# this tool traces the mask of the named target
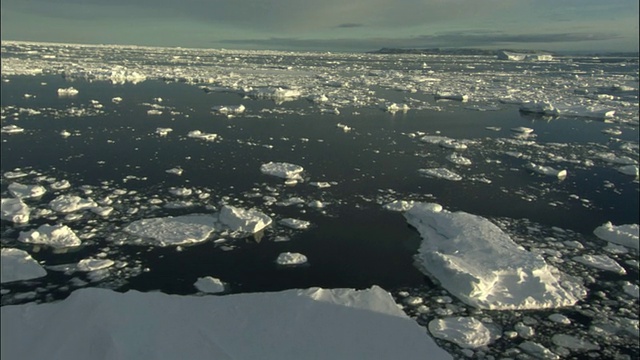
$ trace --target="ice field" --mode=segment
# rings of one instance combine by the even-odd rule
[[[52,358],[163,358],[280,359],[573,358],[634,359],[640,357],[639,302],[638,59],[614,57],[489,56],[275,52],[2,42],[1,132],[2,358],[39,358],[57,348]]]

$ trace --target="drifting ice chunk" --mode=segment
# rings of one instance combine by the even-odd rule
[[[50,186],[52,190],[63,190],[71,187],[71,185],[68,180],[61,180],[51,184]]]
[[[225,291],[225,285],[220,279],[209,276],[198,278],[194,285],[200,292],[209,293],[220,293]]]
[[[487,219],[463,212],[434,211],[430,208],[417,204],[405,214],[408,223],[418,230],[423,240],[416,258],[416,264],[425,273],[439,280],[443,287],[469,305],[484,309],[502,310],[509,309],[533,309],[571,306],[587,294],[582,286],[567,279],[560,279],[563,275],[555,268],[547,264],[543,258],[525,250],[512,241],[510,237]]]
[[[173,129],[171,128],[162,128],[160,127],[156,129],[156,134],[158,134],[160,136],[164,136],[168,135],[168,133],[173,131]]]
[[[209,133],[204,133],[199,130],[192,130],[194,131],[190,131],[187,135],[188,137],[201,139],[207,141],[213,141],[217,138],[217,134]]]
[[[460,94],[448,92],[439,92],[433,95],[436,100],[438,99],[442,99],[455,100],[465,102],[469,100],[469,96],[465,94]]]
[[[150,115],[162,115],[163,112],[160,110],[155,109],[151,109],[147,111],[147,114]]]
[[[520,61],[526,60],[533,61],[550,61],[554,58],[551,54],[533,53],[521,53],[505,51],[498,51],[497,58],[501,60]]]
[[[514,127],[516,128],[511,128],[511,131],[520,133],[525,134],[529,134],[533,132],[534,130],[534,129],[526,127]]]
[[[197,214],[175,217],[144,219],[133,222],[123,229],[125,232],[151,241],[152,245],[165,246],[192,244],[202,242],[206,240],[215,229],[214,225],[215,219],[212,215]]]
[[[615,226],[610,222],[607,222],[594,230],[594,234],[599,238],[606,241],[638,250],[640,249],[639,226],[638,224],[631,224]]]
[[[528,354],[532,355],[537,359],[553,360],[557,360],[561,358],[560,357],[542,345],[535,342],[529,341],[525,341],[517,346]]]
[[[434,337],[453,342],[464,348],[476,348],[488,345],[497,339],[501,337],[501,331],[497,327],[490,324],[486,325],[474,318],[468,317],[448,317],[450,318],[436,319],[429,322],[428,327],[429,331]]]
[[[17,224],[23,224],[29,222],[30,212],[30,208],[23,202],[19,199],[13,198],[8,199],[1,199],[1,214],[0,218]]]
[[[626,274],[626,270],[616,262],[616,261],[605,255],[583,255],[572,258],[574,261],[596,268],[603,270],[610,271],[623,275]]]
[[[290,228],[299,230],[306,229],[311,225],[311,223],[307,221],[296,219],[290,218],[286,218],[279,221],[279,224],[286,226]]]
[[[578,351],[586,351],[599,350],[600,347],[587,341],[570,335],[562,334],[555,334],[552,338],[553,343],[558,346]]]
[[[95,358],[96,350],[103,354],[116,354],[118,359],[154,359],[158,360],[179,359],[201,360],[208,359],[266,360],[299,359],[423,359],[426,353],[431,360],[451,360],[451,356],[437,346],[424,330],[398,308],[390,294],[376,286],[366,290],[338,289],[327,290],[318,288],[300,290],[296,289],[275,293],[238,294],[218,297],[178,296],[155,292],[130,291],[123,293],[97,288],[76,289],[66,300],[44,304],[29,304],[1,307],[2,341],[2,359],[51,359],[52,348],[46,344],[55,344],[55,357],[70,360]],[[65,321],[50,321],[54,317]],[[48,339],[45,342],[32,339]]]
[[[448,169],[444,168],[432,168],[428,169],[419,169],[418,172],[425,175],[432,177],[440,178],[452,181],[459,181],[463,179],[460,175]]]
[[[79,92],[78,90],[72,87],[68,87],[70,88],[59,88],[57,91],[58,96],[61,97],[74,96],[78,94]]]
[[[235,106],[230,105],[222,106],[216,106],[212,107],[212,111],[222,114],[227,115],[235,115],[240,114],[244,112],[246,108],[245,109],[244,105],[240,104]]]
[[[621,173],[627,175],[638,177],[639,175],[639,167],[636,165],[628,165],[617,168],[617,170]]]
[[[525,165],[525,168],[529,170],[543,175],[556,177],[559,178],[565,178],[567,175],[567,170],[558,170],[551,167],[540,165],[538,165],[534,163],[529,163]]]
[[[303,179],[300,175],[304,170],[301,166],[293,164],[282,162],[269,162],[261,165],[260,169],[263,174],[270,175],[286,179]]]
[[[95,271],[108,268],[114,265],[116,263],[112,260],[106,259],[99,259],[88,258],[86,259],[80,260],[76,266],[77,271],[88,272]]]
[[[0,283],[28,280],[45,276],[47,273],[45,269],[25,251],[13,248],[1,248],[1,260]]]
[[[75,247],[81,245],[81,240],[76,235],[74,231],[65,225],[57,225],[53,226],[45,224],[36,229],[25,232],[21,232],[18,238],[19,241],[24,243],[48,245],[54,248],[60,248]]]
[[[455,164],[460,165],[468,166],[472,164],[471,160],[458,154],[454,152],[446,157],[447,160]]]
[[[307,258],[305,255],[298,253],[285,252],[280,254],[276,260],[277,264],[285,266],[300,265],[307,263]]]
[[[62,213],[69,213],[92,208],[98,206],[93,200],[89,199],[84,199],[78,196],[72,195],[60,195],[50,202],[49,205],[52,210]]]
[[[255,89],[251,90],[246,94],[249,96],[261,99],[271,99],[278,102],[282,102],[296,99],[301,96],[301,92],[295,89],[286,89],[278,87],[276,88],[267,88]]]
[[[384,109],[388,112],[392,113],[401,112],[406,113],[410,108],[407,104],[403,104],[391,103],[392,104],[387,104],[383,105]]]
[[[18,183],[13,183],[8,186],[9,192],[15,197],[23,199],[24,198],[36,198],[42,196],[46,191],[45,187],[38,185],[25,185]]]
[[[179,176],[182,175],[183,171],[183,169],[179,168],[174,168],[164,171],[167,173],[177,175]]]
[[[222,209],[219,216],[219,220],[233,231],[253,234],[258,232],[271,224],[272,220],[270,217],[259,211],[254,209],[247,210],[226,205]]]
[[[13,125],[7,125],[2,127],[0,131],[1,133],[5,133],[10,134],[20,133],[24,132],[24,129],[15,125],[11,124]]]
[[[399,211],[403,212],[408,210],[412,207],[414,206],[414,201],[395,200],[382,206],[386,210],[395,211]]]

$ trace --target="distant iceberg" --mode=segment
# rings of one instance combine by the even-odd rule
[[[521,53],[506,51],[499,51],[497,55],[498,59],[502,60],[521,61],[549,61],[553,60],[553,56],[551,54],[539,53]]]

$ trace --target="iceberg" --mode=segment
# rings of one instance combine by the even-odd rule
[[[301,174],[305,169],[301,166],[284,162],[269,162],[261,165],[260,169],[263,174],[270,175],[286,179],[295,179],[297,180],[302,179]]]
[[[44,359],[53,357],[70,360],[91,359],[98,354],[116,359],[188,359],[192,360],[217,359],[253,360],[322,359],[415,360],[427,358],[434,360],[451,360],[452,356],[437,346],[424,330],[400,310],[389,293],[377,286],[365,290],[312,288],[300,290],[296,289],[273,293],[255,293],[220,296],[182,296],[153,292],[130,291],[122,293],[100,288],[77,289],[65,300],[44,304],[7,305],[0,308],[0,318],[2,337],[1,358],[6,359]]]
[[[153,245],[161,246],[163,247],[168,246],[192,244],[202,242],[208,239],[211,234],[215,231],[215,217],[203,214],[192,214],[183,216],[145,219],[134,221],[123,229],[126,233],[142,238]]]
[[[599,238],[606,241],[638,250],[640,249],[640,237],[639,239],[640,228],[638,224],[630,224],[615,226],[611,222],[607,222],[594,230],[594,234]]]
[[[558,170],[548,166],[539,165],[534,163],[529,163],[525,165],[525,168],[533,172],[544,175],[549,176],[556,177],[562,179],[567,176],[567,170]]]
[[[500,50],[497,55],[497,58],[501,60],[520,61],[526,61],[524,60],[533,61],[549,61],[553,60],[553,55],[549,54],[541,53],[522,53]]]
[[[198,278],[194,285],[195,288],[204,293],[220,293],[225,291],[225,285],[220,279],[209,276]]]
[[[47,245],[57,249],[62,248],[75,247],[81,245],[81,241],[72,229],[65,225],[53,225],[44,224],[36,229],[19,233],[18,241],[25,243]]]
[[[15,198],[36,198],[42,196],[47,191],[44,187],[40,185],[25,185],[18,183],[13,183],[8,186],[9,191]]]
[[[222,106],[216,106],[212,107],[212,111],[222,114],[227,115],[235,115],[243,113],[246,109],[244,105],[240,104],[235,106],[230,105]]]
[[[1,248],[1,260],[0,283],[6,283],[10,282],[34,279],[46,276],[47,273],[45,269],[25,251],[13,248]]]
[[[247,210],[226,205],[220,210],[219,220],[233,231],[252,234],[256,233],[263,229],[271,224],[272,220],[271,218],[258,210],[252,209]]]
[[[481,309],[502,310],[510,309],[515,310],[551,308],[567,306],[571,306],[586,295],[586,291],[582,285],[571,280],[554,267],[546,263],[542,257],[526,250],[519,246],[502,230],[485,218],[463,212],[435,211],[439,208],[429,204],[417,203],[404,215],[408,222],[418,230],[423,240],[416,257],[416,264],[424,273],[437,279],[445,289],[467,304]]]
[[[3,220],[9,221],[18,224],[23,224],[29,222],[30,214],[30,208],[23,202],[18,198],[2,198],[0,206],[1,210],[0,217]]]

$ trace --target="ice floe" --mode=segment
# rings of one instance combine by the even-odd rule
[[[198,278],[194,285],[195,288],[204,293],[212,293],[212,294],[224,292],[225,290],[225,284],[219,279],[214,277],[208,276]]]
[[[68,97],[77,95],[79,92],[78,90],[72,87],[68,87],[70,88],[59,88],[57,91],[58,96],[63,97]]]
[[[567,170],[558,170],[554,168],[547,166],[537,164],[533,163],[526,163],[525,168],[536,173],[543,175],[560,178],[561,179],[567,177]]]
[[[290,218],[285,218],[280,220],[279,219],[278,223],[287,227],[298,230],[301,230],[309,228],[311,224],[309,221],[302,220]]]
[[[49,203],[49,207],[53,210],[57,212],[64,213],[69,213],[83,210],[87,210],[92,208],[98,206],[93,200],[89,199],[85,199],[78,196],[72,195],[60,195]]]
[[[76,270],[83,272],[89,272],[96,271],[109,268],[115,264],[114,260],[107,259],[103,259],[87,258],[79,261],[76,266]]]
[[[463,177],[453,171],[446,168],[429,168],[427,169],[418,169],[419,173],[430,177],[439,178],[451,181],[459,181],[463,179]]]
[[[1,198],[1,214],[0,218],[17,224],[23,224],[29,222],[30,214],[30,208],[23,202],[18,198]]]
[[[66,225],[51,225],[45,224],[33,230],[21,232],[18,238],[19,241],[25,243],[50,246],[57,249],[80,246],[82,243],[74,231]]]
[[[611,222],[607,222],[594,230],[594,234],[599,238],[606,241],[638,250],[640,249],[640,236],[639,238],[640,228],[638,224],[630,224],[614,226]]]
[[[297,358],[350,359],[421,359],[427,354],[434,360],[453,358],[438,347],[425,331],[399,309],[389,294],[381,288],[375,286],[367,290],[313,288],[304,290],[289,290],[277,293],[238,294],[219,297],[179,296],[153,292],[130,291],[123,293],[97,288],[80,289],[74,292],[65,300],[47,304],[29,304],[0,307],[3,339],[2,358],[38,359],[51,357],[52,347],[32,340],[47,338],[47,344],[55,344],[56,357],[72,360],[93,358],[97,348],[101,354],[117,354],[118,358],[152,358],[158,360],[184,358],[195,360],[216,358],[251,359],[290,359]],[[51,321],[52,315],[65,321]]]
[[[552,341],[555,345],[559,346],[573,350],[580,351],[584,351],[599,350],[600,348],[599,346],[583,339],[573,336],[565,334],[556,334],[552,336]]]
[[[416,258],[417,265],[422,271],[440,281],[441,285],[464,302],[475,307],[486,309],[531,309],[560,307],[573,305],[587,293],[581,284],[571,281],[557,269],[546,263],[543,258],[528,251],[519,246],[502,230],[485,218],[463,212],[434,211],[432,206],[417,204],[405,213],[406,220],[419,231],[423,240]]]
[[[192,214],[183,216],[145,219],[137,220],[126,226],[122,231],[141,238],[144,243],[148,243],[159,246],[171,246],[193,244],[205,241],[216,230],[215,225],[216,220],[214,216],[202,214]]]
[[[453,342],[463,348],[476,348],[488,345],[497,339],[501,337],[501,329],[492,324],[485,324],[477,319],[472,317],[449,317],[431,320],[428,325],[428,328],[431,335],[437,338]]]
[[[279,265],[288,266],[301,265],[307,263],[307,258],[304,254],[288,252],[283,252],[278,255],[276,262]]]
[[[1,260],[0,283],[6,283],[10,282],[34,279],[46,276],[47,272],[37,261],[32,258],[30,254],[23,250],[12,248],[1,248]]]
[[[1,133],[12,134],[20,133],[24,132],[24,128],[22,128],[16,125],[12,124],[13,125],[7,125],[2,127],[0,130]]]
[[[23,199],[28,198],[35,198],[40,197],[46,193],[46,189],[40,185],[27,185],[21,184],[16,182],[9,185],[8,188],[9,192],[15,197]]]
[[[626,274],[626,270],[621,266],[617,262],[606,255],[590,255],[589,254],[578,256],[573,258],[574,261],[599,269],[609,271],[623,275]]]
[[[225,115],[235,115],[242,114],[246,109],[244,105],[240,104],[241,105],[224,105],[216,106],[212,107],[212,111]]]
[[[383,208],[386,210],[402,212],[409,210],[414,205],[414,201],[396,200],[395,200],[391,202],[383,205]]]
[[[227,205],[226,205],[220,210],[219,220],[233,231],[243,233],[253,234],[258,232],[271,224],[272,220],[269,216],[255,209],[244,209]]]
[[[191,138],[195,138],[207,141],[213,141],[217,139],[218,135],[213,133],[206,133],[202,132],[199,130],[194,130],[188,132],[187,136]]]
[[[305,169],[301,166],[284,162],[270,162],[261,165],[260,170],[263,174],[271,175],[285,179],[289,179],[298,180],[302,179],[301,174]]]

